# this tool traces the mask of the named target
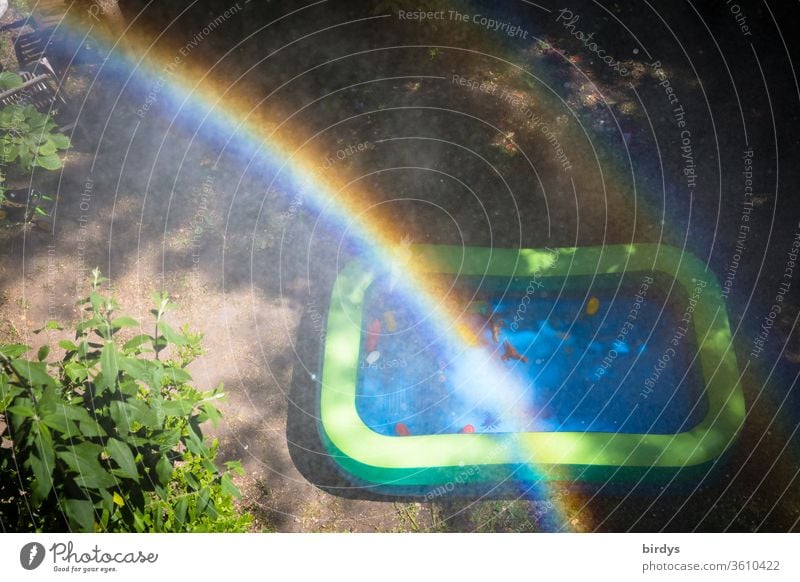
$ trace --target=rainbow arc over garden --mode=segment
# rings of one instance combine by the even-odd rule
[[[565,483],[657,483],[704,475],[732,444],[746,413],[728,319],[717,281],[698,259],[675,248],[653,244],[527,249],[407,244],[389,219],[370,214],[370,195],[331,174],[321,174],[311,138],[299,144],[284,136],[292,116],[278,123],[245,104],[233,87],[220,89],[206,71],[163,74],[170,59],[128,39],[127,54],[106,61],[127,76],[127,84],[158,88],[157,107],[147,114],[171,118],[171,126],[192,127],[198,140],[214,140],[264,178],[266,196],[302,197],[303,205],[323,211],[326,223],[358,250],[358,259],[343,265],[330,293],[318,372],[310,389],[318,391],[318,432],[334,464],[353,485],[388,495],[427,495],[439,491],[479,494],[509,485],[521,495],[553,499],[552,488]],[[564,495],[549,519],[554,529],[568,526],[567,516],[582,502],[575,492]]]

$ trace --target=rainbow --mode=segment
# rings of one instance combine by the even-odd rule
[[[194,128],[193,139],[224,141],[217,164],[225,151],[234,153],[246,162],[247,167],[270,179],[266,187],[266,196],[279,195],[289,200],[294,196],[303,195],[303,203],[324,212],[326,223],[346,235],[348,242],[353,244],[370,264],[389,270],[397,262],[398,244],[403,235],[390,220],[368,212],[372,196],[357,187],[357,180],[347,181],[330,172],[320,172],[321,154],[314,149],[315,134],[301,141],[287,136],[293,114],[281,120],[269,118],[263,112],[263,107],[254,108],[230,86],[224,86],[211,77],[212,71],[192,70],[184,66],[180,72],[173,65],[176,55],[157,50],[128,31],[121,45],[119,39],[109,46],[112,56],[102,65],[127,75],[126,86],[158,87],[158,93],[141,116],[154,115],[171,117],[164,136],[176,125]],[[405,263],[402,290],[409,303],[433,322],[444,340],[464,351],[470,349],[472,338],[462,319],[465,314],[463,306],[448,299],[449,294],[427,275],[426,266],[410,261]],[[548,510],[540,525],[548,530],[569,529],[577,520],[572,517],[580,513],[583,527],[587,527],[584,502],[576,493],[556,494],[549,485],[539,483],[533,497],[547,500]],[[73,33],[85,37],[90,33],[78,23],[66,20],[62,23]],[[535,477],[538,473],[536,465],[531,464],[525,477]],[[276,93],[277,89],[256,105],[261,106]]]

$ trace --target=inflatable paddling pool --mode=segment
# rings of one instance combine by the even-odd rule
[[[324,448],[351,483],[387,491],[424,492],[444,484],[495,483],[511,481],[656,481],[693,470],[701,473],[733,443],[746,411],[726,311],[717,281],[698,259],[673,247],[641,244],[597,247],[524,250],[427,246],[413,246],[413,258],[433,281],[439,278],[449,300],[460,304],[457,321],[445,332],[435,316],[407,303],[395,280],[357,261],[346,265],[336,279],[329,304],[318,386],[319,428]]]

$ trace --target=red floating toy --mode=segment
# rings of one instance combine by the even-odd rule
[[[377,347],[378,340],[382,330],[380,321],[377,319],[372,320],[367,328],[366,349],[367,353],[374,351]]]

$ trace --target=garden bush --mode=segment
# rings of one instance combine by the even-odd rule
[[[17,167],[24,172],[29,172],[37,167],[49,170],[55,170],[62,167],[62,162],[58,152],[70,148],[70,138],[57,132],[57,125],[48,113],[41,113],[23,98],[19,103],[10,104],[0,108],[0,206],[4,201],[4,183],[8,168]],[[23,84],[23,80],[18,74],[6,71],[0,73],[0,92],[19,87]]]
[[[238,512],[233,502],[240,494],[232,481],[232,474],[242,471],[239,462],[228,462],[222,472],[215,463],[218,444],[204,436],[200,426],[207,422],[216,423],[221,415],[217,405],[222,396],[221,387],[205,392],[193,388],[187,366],[202,353],[201,336],[186,329],[176,330],[165,321],[164,314],[174,306],[164,294],[154,294],[152,333],[133,334],[133,330],[144,331],[141,324],[128,316],[118,315],[115,299],[101,294],[103,278],[94,270],[90,295],[81,301],[86,317],[75,327],[75,339],[57,342],[64,355],[55,360],[46,345],[39,348],[34,359],[24,358],[31,348],[18,344],[0,345],[0,526],[8,531],[103,531],[120,532],[247,531],[252,523],[251,515]],[[57,322],[49,321],[41,331],[62,329]]]

